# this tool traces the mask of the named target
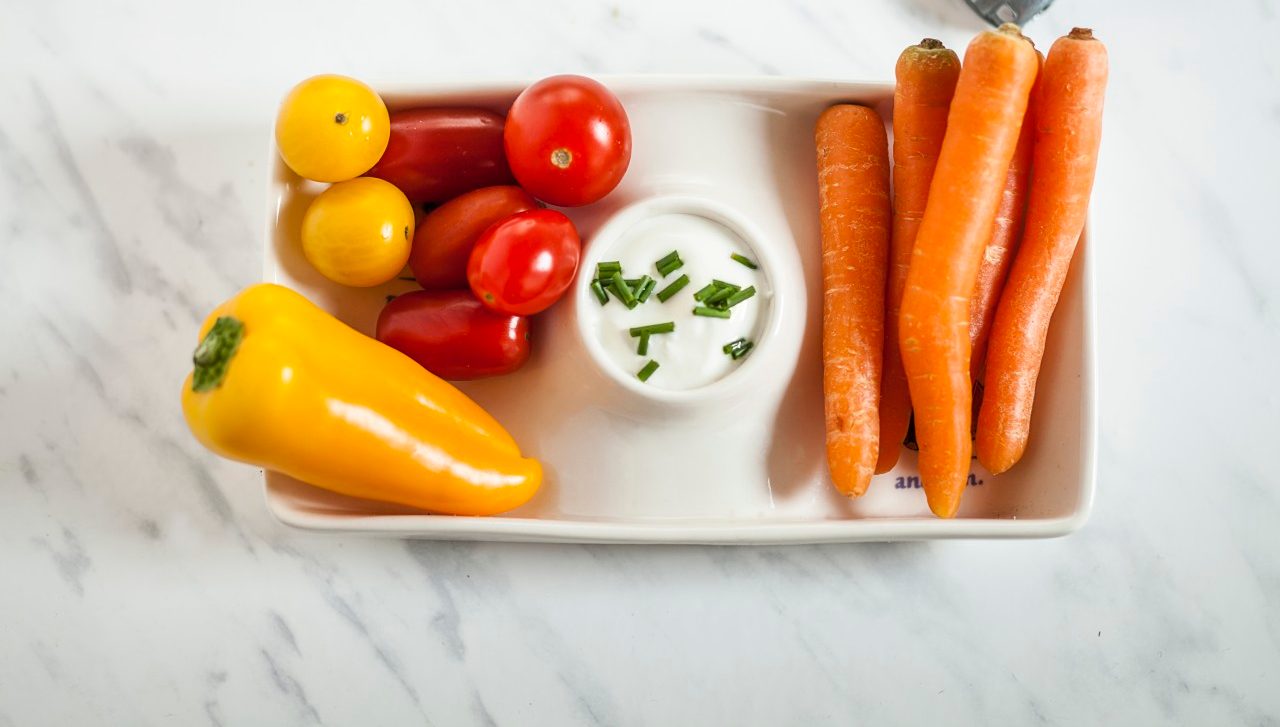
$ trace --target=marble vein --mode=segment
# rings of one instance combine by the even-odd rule
[[[61,128],[50,101],[41,86],[33,81],[31,87],[31,92],[36,102],[36,110],[41,116],[41,121],[64,174],[81,202],[81,207],[87,215],[97,241],[96,247],[107,274],[118,293],[127,295],[132,289],[132,281],[118,241],[108,224],[90,186],[87,182],[76,161],[67,138]],[[78,215],[71,218],[72,225],[77,224],[81,219]]]
[[[373,652],[379,665],[391,676],[418,709],[423,720],[428,719],[419,693],[408,680],[391,652],[371,634],[369,627],[348,601],[336,592],[331,585],[324,590],[325,601],[368,645]]]
[[[305,689],[267,650],[261,649],[260,654],[267,666],[271,680],[279,691],[295,702],[309,722],[316,724],[324,724],[319,713],[308,697]]]
[[[52,559],[62,580],[79,596],[84,596],[83,578],[92,566],[92,561],[88,556],[77,535],[64,525],[60,530],[60,543],[55,543],[50,538],[41,537],[32,539],[33,544],[46,551]]]

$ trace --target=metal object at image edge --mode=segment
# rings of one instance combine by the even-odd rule
[[[1053,0],[964,0],[968,5],[982,18],[994,26],[1009,22],[1024,24],[1046,9],[1052,4]]]

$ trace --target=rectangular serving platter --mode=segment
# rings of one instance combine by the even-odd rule
[[[458,384],[508,428],[527,454],[543,461],[547,480],[533,501],[503,516],[483,518],[444,516],[336,495],[270,471],[265,474],[267,508],[284,524],[311,530],[434,539],[563,542],[754,544],[978,538],[1037,538],[1066,535],[1084,524],[1091,508],[1096,478],[1096,419],[1094,277],[1089,230],[1083,238],[1051,327],[1027,454],[1011,472],[994,478],[976,463],[957,518],[942,521],[930,515],[919,483],[914,452],[905,451],[895,470],[875,478],[866,496],[849,501],[831,488],[824,457],[820,348],[821,285],[813,127],[819,113],[833,103],[852,102],[871,106],[891,120],[893,85],[781,77],[620,76],[601,78],[628,110],[633,133],[633,163],[620,187],[599,203],[565,211],[574,221],[589,250],[594,232],[618,212],[643,200],[672,195],[707,199],[750,220],[770,254],[796,262],[802,293],[773,301],[801,329],[775,341],[789,348],[768,360],[767,384],[712,411],[655,416],[620,405],[609,380],[587,356],[568,299],[534,319],[533,355],[524,368],[511,376]],[[406,280],[368,289],[343,288],[320,277],[301,256],[298,233],[303,212],[323,186],[300,180],[271,149],[264,279],[297,290],[356,329],[369,334],[387,296],[416,288]],[[377,87],[392,110],[422,106],[477,106],[504,112],[527,81],[469,84],[431,83]]]

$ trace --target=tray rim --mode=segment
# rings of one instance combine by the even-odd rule
[[[425,514],[406,515],[332,516],[289,509],[272,493],[271,473],[263,470],[263,495],[269,515],[284,525],[312,532],[415,539],[541,543],[763,545],[944,540],[955,539],[1041,539],[1067,536],[1083,527],[1092,513],[1096,494],[1098,446],[1096,280],[1092,220],[1087,219],[1079,254],[1082,314],[1080,394],[1083,402],[1081,482],[1078,508],[1069,515],[1052,518],[868,518],[816,520],[634,520],[624,521],[495,517],[479,518]],[[738,93],[811,93],[830,90],[833,100],[842,94],[875,92],[892,99],[894,85],[890,82],[823,77],[698,74],[585,74],[611,87],[626,87],[628,91],[667,90]],[[467,79],[414,81],[386,77],[369,83],[380,95],[508,94],[538,79],[514,76]],[[271,252],[280,191],[276,183],[282,164],[272,132],[268,137],[267,214],[264,219],[262,280],[273,283],[278,264]]]
[[[841,520],[779,521],[742,520],[644,521],[616,522],[597,520],[514,518],[507,517],[473,518],[427,514],[416,515],[326,516],[277,507],[269,484],[263,489],[268,511],[280,523],[311,532],[438,540],[604,544],[648,544],[761,545],[912,541],[958,539],[1041,539],[1065,536],[1083,527],[1092,510],[1092,489],[1076,512],[1066,517],[1039,519],[1008,519],[868,518]]]

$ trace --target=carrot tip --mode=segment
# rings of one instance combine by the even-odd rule
[[[1022,37],[1022,33],[1020,28],[1016,23],[1006,22],[999,26],[996,30],[996,32]]]
[[[937,517],[943,519],[951,519],[955,518],[958,512],[960,501],[958,497],[954,498],[939,498],[935,500],[928,500],[928,505],[932,513]]]

